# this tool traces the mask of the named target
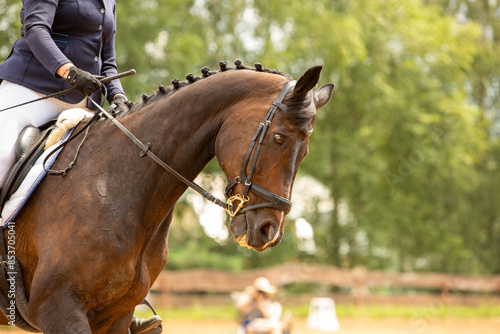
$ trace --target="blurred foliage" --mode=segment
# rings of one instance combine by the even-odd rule
[[[276,248],[261,254],[240,248],[233,240],[221,246],[205,234],[187,200],[180,201],[169,238],[171,256],[168,268],[209,267],[237,270],[295,260],[326,263],[344,267],[364,266],[368,268],[401,271],[443,271],[455,273],[482,274],[500,273],[500,77],[499,73],[500,5],[498,0],[315,0],[307,2],[298,0],[168,0],[122,1],[117,2],[118,21],[117,58],[120,71],[136,68],[139,74],[121,80],[131,100],[175,78],[183,79],[188,72],[198,74],[201,67],[208,66],[215,70],[219,61],[241,59],[248,65],[258,61],[268,68],[277,68],[298,78],[309,66],[324,65],[320,84],[336,82],[333,101],[319,112],[308,155],[298,172],[302,175],[312,175],[327,189],[333,204],[331,209],[306,211],[302,215],[313,225],[316,251],[312,254],[301,250],[292,219],[288,220],[283,242]],[[0,54],[6,56],[12,43],[19,36],[18,1],[0,0]],[[216,172],[215,164],[210,164],[209,173]]]
[[[22,3],[17,0],[0,0],[0,59],[5,59],[9,55],[11,48],[13,44],[20,36],[20,31],[21,25],[19,12],[22,7]]]

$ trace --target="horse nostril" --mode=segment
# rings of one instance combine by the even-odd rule
[[[264,242],[269,242],[273,240],[275,232],[275,230],[272,224],[268,222],[268,223],[263,224],[261,228],[260,229],[260,233],[262,238]]]

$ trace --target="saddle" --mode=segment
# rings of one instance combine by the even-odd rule
[[[16,142],[15,147],[16,162],[10,168],[3,186],[0,193],[0,213],[9,198],[19,187],[26,176],[37,160],[42,154],[44,150],[45,143],[48,137],[55,125],[56,120],[52,120],[40,127],[30,126],[25,127],[21,132]]]
[[[3,187],[0,192],[0,214],[10,198],[19,188],[28,174],[45,150],[57,143],[73,128],[77,126],[83,120],[92,118],[95,114],[80,108],[74,108],[63,111],[57,118],[46,123],[39,127],[28,126],[23,129],[18,138],[15,145],[16,161],[10,169],[8,173]],[[92,122],[87,122],[87,126]],[[73,166],[68,166],[68,169]]]

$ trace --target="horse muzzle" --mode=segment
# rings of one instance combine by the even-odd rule
[[[262,217],[263,212],[252,211],[243,214],[239,214],[231,220],[229,228],[240,246],[259,251],[263,251],[268,248],[276,246],[281,239],[280,232],[281,231],[280,227],[281,223],[284,218],[282,213],[280,219],[274,215],[271,218],[267,213],[265,218]]]

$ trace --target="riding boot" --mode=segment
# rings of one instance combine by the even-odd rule
[[[20,183],[15,184],[16,182],[16,178],[19,172],[19,164],[21,164],[20,160],[22,160],[28,153],[33,146],[37,141],[40,135],[40,131],[37,127],[31,126],[26,126],[19,135],[17,140],[15,144],[15,163],[9,167],[8,171],[4,178],[3,183],[0,187],[5,187],[5,192],[9,192],[4,194],[0,190],[0,208],[4,206],[2,205],[8,200],[7,196],[10,196],[16,190]]]
[[[161,324],[162,320],[157,314],[152,317],[145,319],[140,318],[136,316],[133,316],[132,322],[130,326],[130,334],[158,334],[162,332]]]

